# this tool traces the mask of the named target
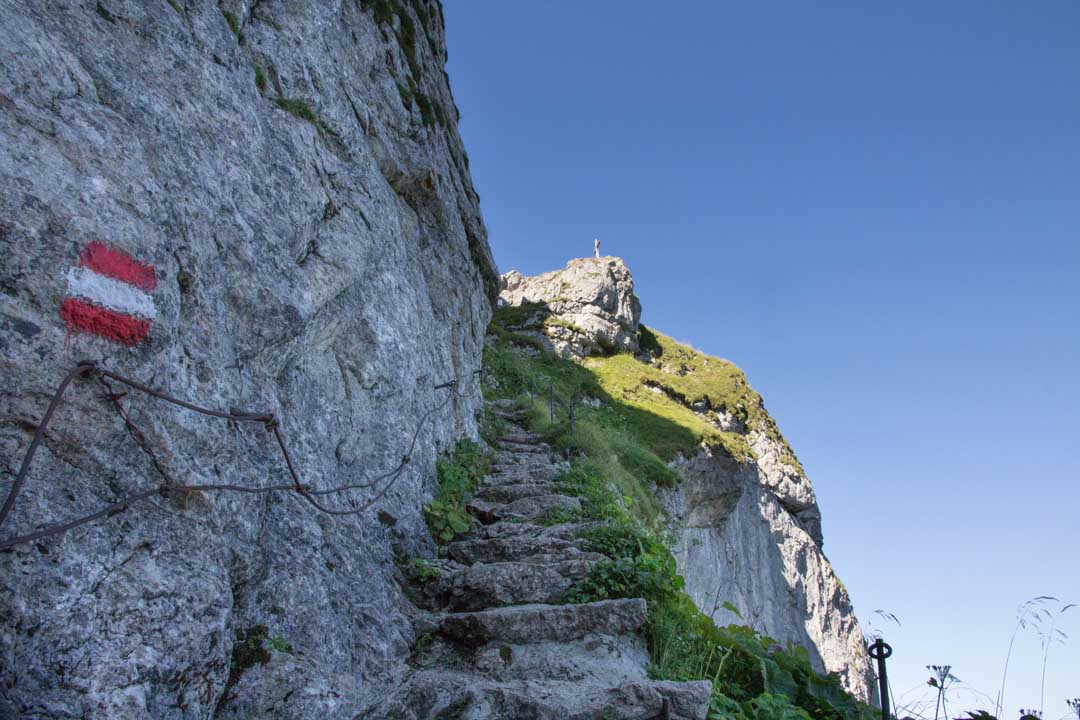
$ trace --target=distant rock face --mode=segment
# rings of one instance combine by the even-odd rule
[[[850,693],[869,702],[872,696],[872,676],[862,634],[848,594],[811,532],[821,528],[815,504],[796,514],[793,510],[807,500],[808,481],[801,477],[802,488],[792,494],[790,476],[775,484],[768,460],[742,464],[722,453],[703,452],[694,458],[677,461],[673,467],[683,480],[676,488],[657,493],[670,516],[678,542],[674,552],[688,592],[699,608],[720,624],[747,623],[784,644],[791,642],[808,648],[812,664],[820,671],[837,672]],[[809,528],[804,516],[811,507],[817,522]],[[740,610],[741,618],[723,607],[726,601]]]
[[[531,334],[562,357],[582,357],[617,352],[637,352],[641,304],[634,292],[633,279],[623,260],[617,257],[571,259],[565,269],[530,277],[513,270],[501,276],[499,300],[503,303],[516,306],[538,305]]]
[[[421,415],[448,398],[447,380],[461,383],[419,437],[406,472],[369,511],[348,517],[320,514],[295,495],[206,492],[178,499],[157,498],[64,534],[0,552],[0,717],[66,718],[361,717],[399,681],[414,636],[393,553],[417,554],[430,542],[420,511],[433,488],[436,450],[475,430],[481,345],[498,286],[446,76],[442,9],[430,0],[371,2],[204,0],[110,0],[31,3],[0,0],[0,372],[1,501],[56,385],[77,360],[86,359],[212,408],[277,409],[298,471],[315,489],[367,481],[400,462]],[[61,405],[0,540],[95,510],[128,491],[170,483],[259,486],[289,481],[278,450],[264,428],[200,416],[129,391],[120,401],[143,441],[125,427],[97,382],[75,381]],[[374,494],[369,488],[322,498],[342,510]]]

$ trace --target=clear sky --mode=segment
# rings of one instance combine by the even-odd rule
[[[807,468],[822,503],[827,551],[865,623],[878,608],[899,616],[901,628],[878,621],[895,650],[890,671],[896,693],[926,685],[926,665],[950,663],[967,686],[995,695],[1018,603],[1041,593],[1080,601],[1080,2],[773,3],[445,0],[450,74],[477,189],[499,269],[538,273],[591,253],[594,236],[605,253],[624,256],[634,274],[646,324],[742,366]],[[1046,681],[1046,720],[1066,715],[1065,697],[1080,697],[1080,615],[1077,608],[1059,626],[1074,637],[1051,650]],[[1041,656],[1038,638],[1022,632],[1013,656],[1002,720],[1015,720],[1018,706],[1039,708]],[[954,707],[993,709],[991,703],[957,693]]]

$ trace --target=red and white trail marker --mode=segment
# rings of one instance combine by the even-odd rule
[[[59,312],[69,328],[95,334],[117,343],[135,345],[145,339],[157,314],[157,310],[149,293],[157,286],[155,267],[137,261],[124,253],[98,242],[91,242],[81,252],[78,265],[69,269],[67,275],[67,292]]]

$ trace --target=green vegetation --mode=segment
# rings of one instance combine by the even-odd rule
[[[280,636],[269,636],[267,626],[259,624],[245,629],[237,629],[230,659],[230,673],[223,690],[222,701],[227,697],[243,673],[254,665],[268,663],[271,658],[271,651],[291,654],[293,650],[292,646]]]
[[[530,428],[573,457],[570,469],[558,478],[560,491],[581,498],[581,512],[553,511],[544,521],[551,524],[577,520],[600,521],[581,533],[588,549],[608,556],[569,592],[567,602],[584,602],[609,598],[644,597],[648,604],[646,635],[652,660],[650,675],[657,679],[683,680],[710,679],[714,685],[710,720],[861,720],[872,717],[869,709],[845,693],[837,676],[821,677],[813,672],[806,648],[792,646],[782,650],[775,640],[744,626],[719,627],[698,610],[684,588],[664,527],[667,520],[654,495],[654,487],[676,484],[677,477],[664,462],[679,453],[691,453],[702,443],[724,448],[737,458],[750,456],[743,435],[721,432],[686,407],[707,396],[711,407],[724,407],[747,422],[772,423],[740,371],[729,363],[705,356],[647,329],[643,337],[655,360],[651,366],[628,355],[589,359],[584,366],[546,354],[531,356],[514,349],[522,343],[520,333],[544,321],[543,307],[499,308],[490,331],[498,340],[484,348],[484,363],[494,382],[484,390],[488,398],[516,398]],[[562,409],[552,418],[547,399],[550,388],[566,399],[574,395],[601,399],[601,406],[578,405],[573,432]],[[650,388],[648,380],[664,386],[660,393]]]
[[[423,125],[434,128],[439,123],[446,126],[446,114],[439,102],[422,91],[421,86],[423,76],[417,42],[416,26],[406,4],[398,0],[359,0],[360,9],[365,12],[371,11],[376,25],[387,25],[393,28],[399,44],[403,51],[409,67],[409,77],[406,84],[398,83],[398,90],[404,106],[409,107],[414,99],[420,111]],[[422,29],[429,45],[434,48],[427,30],[430,18],[422,2],[414,1],[410,3],[421,23]]]
[[[420,558],[415,558],[407,570],[410,579],[422,584],[439,578],[441,574],[439,566]]]
[[[253,65],[254,75],[256,85],[260,92],[265,92],[267,83],[265,74],[262,68],[256,65]]]
[[[277,652],[291,654],[293,651],[292,646],[280,636],[274,636],[266,638],[266,644],[272,649]]]
[[[237,37],[238,41],[241,39],[241,25],[235,14],[226,10],[222,9],[221,12],[229,27],[233,34]]]
[[[321,127],[317,116],[310,106],[306,101],[299,99],[275,98],[274,102],[279,108],[288,112],[297,118],[310,123],[317,128]]]
[[[679,455],[692,455],[701,445],[722,450],[737,460],[746,461],[755,457],[743,432],[724,432],[714,423],[718,413],[727,412],[746,428],[763,430],[783,448],[783,461],[801,471],[798,460],[765,410],[761,396],[750,387],[742,371],[730,362],[706,355],[642,325],[639,341],[642,351],[650,354],[653,362],[645,362],[627,353],[587,358],[583,366],[542,358],[507,360],[502,355],[513,350],[510,345],[529,346],[543,351],[543,343],[523,332],[541,330],[546,324],[578,329],[552,316],[550,310],[540,303],[498,308],[489,329],[502,343],[491,351],[492,361],[513,373],[510,381],[520,384],[518,375],[534,372],[545,385],[551,380],[566,398],[577,391],[600,399],[617,410],[609,421],[618,424],[632,438],[666,463]],[[506,368],[513,364],[529,366],[523,369]]]
[[[461,440],[457,444],[452,454],[441,458],[436,463],[439,489],[435,500],[424,507],[425,518],[432,534],[440,543],[450,542],[458,535],[466,532],[471,528],[472,518],[465,507],[466,500],[475,491],[490,466],[490,456],[482,451],[476,443],[468,440]]]

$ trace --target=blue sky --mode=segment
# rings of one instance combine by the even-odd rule
[[[624,256],[634,274],[646,324],[742,366],[803,461],[820,496],[828,552],[864,621],[878,608],[899,615],[902,627],[884,626],[895,651],[889,673],[898,694],[926,683],[925,665],[949,663],[968,687],[996,694],[1017,604],[1041,593],[1080,603],[1080,169],[1080,2],[808,3],[506,2],[502,0],[445,0],[450,72],[472,170],[498,265],[531,274],[563,266],[568,258],[591,254],[592,237],[601,237],[604,252]],[[1070,642],[1051,650],[1046,686],[1046,720],[1065,716],[1064,697],[1080,697],[1080,612],[1078,608],[1062,618]],[[1002,720],[1015,720],[1018,706],[1039,708],[1041,653],[1035,636],[1019,635]],[[992,703],[957,693],[956,706],[992,708]]]

